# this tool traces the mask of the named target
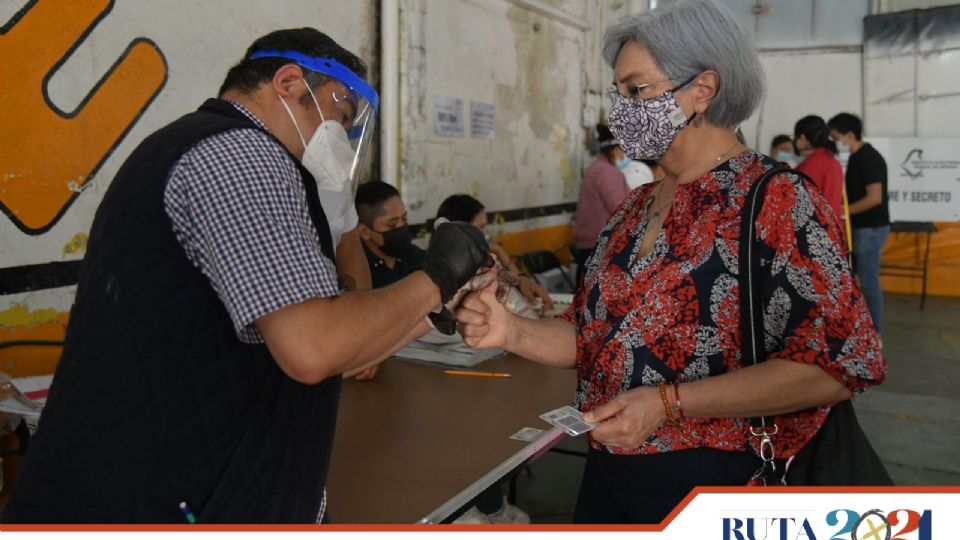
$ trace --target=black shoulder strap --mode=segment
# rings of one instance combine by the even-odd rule
[[[770,179],[779,174],[789,173],[797,176],[813,185],[813,181],[805,174],[793,169],[775,166],[765,172],[750,188],[745,198],[741,213],[739,249],[739,275],[740,325],[742,358],[741,363],[745,366],[758,364],[766,359],[764,340],[764,312],[760,285],[761,263],[755,224],[763,205],[764,194]],[[754,417],[749,420],[752,427],[759,428],[773,424],[773,419],[768,417]]]

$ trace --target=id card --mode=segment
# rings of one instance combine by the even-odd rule
[[[570,436],[575,437],[588,432],[597,427],[597,424],[585,421],[581,412],[570,406],[565,406],[540,415],[540,418],[553,425],[562,429]]]

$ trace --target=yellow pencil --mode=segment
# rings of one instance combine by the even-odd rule
[[[477,371],[455,370],[445,370],[444,373],[450,375],[470,376],[481,377],[506,378],[511,377],[511,374],[507,373],[493,372]]]

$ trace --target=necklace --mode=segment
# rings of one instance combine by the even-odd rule
[[[655,210],[650,212],[649,222],[659,218],[665,210],[672,206],[673,200],[671,199],[668,203]],[[740,144],[738,140],[735,140],[733,144],[722,153],[716,156],[715,161],[715,165],[721,164],[724,158]],[[666,179],[661,177],[661,182],[657,189],[657,194],[652,202],[657,202],[660,200]]]
[[[658,209],[650,213],[649,222],[659,218],[664,210],[665,210],[671,206],[673,201],[671,199],[667,204],[663,205]],[[663,179],[658,187],[658,190],[653,202],[658,202],[661,197],[664,185],[667,180]]]
[[[715,162],[718,165],[722,162],[723,158],[729,154],[735,147],[739,145],[739,141],[735,141],[726,151],[716,157]]]

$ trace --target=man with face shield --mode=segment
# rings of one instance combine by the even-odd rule
[[[325,485],[342,373],[370,364],[400,342],[436,305],[448,300],[484,264],[492,264],[481,232],[467,223],[449,223],[433,238],[421,269],[392,285],[375,291],[340,292],[333,260],[337,222],[349,214],[354,185],[377,105],[376,94],[364,80],[365,64],[320,31],[306,28],[273,32],[257,40],[228,74],[218,97],[147,137],[131,154],[112,181],[94,220],[61,358],[43,416],[3,516],[3,522],[185,522],[185,514],[200,522],[320,522],[326,511]]]
[[[358,218],[353,202],[359,178],[365,171],[366,155],[379,103],[378,95],[373,88],[346,66],[331,58],[312,58],[296,51],[262,50],[251,54],[251,60],[269,58],[289,60],[313,73],[318,80],[327,79],[320,92],[320,100],[308,84],[304,86],[322,122],[307,139],[291,108],[281,100],[295,128],[303,150],[302,164],[317,180],[319,198],[330,227],[341,286],[347,289],[370,289],[370,277],[359,241]]]

